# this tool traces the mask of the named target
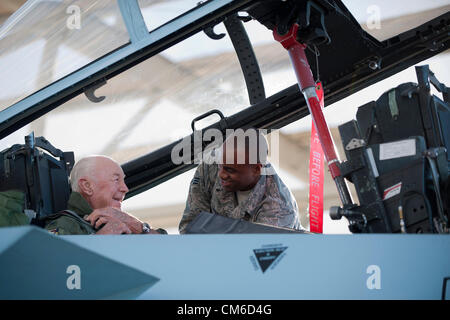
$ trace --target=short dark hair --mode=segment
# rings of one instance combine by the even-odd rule
[[[267,141],[265,137],[260,130],[254,128],[250,128],[246,130],[240,129],[233,130],[235,131],[224,140],[223,146],[228,149],[227,146],[231,144],[233,147],[233,158],[232,163],[259,164],[266,164],[267,160],[268,150],[268,145]],[[235,151],[245,149],[245,159],[238,158]],[[225,162],[229,163],[230,158],[227,155]],[[231,153],[227,153],[228,155]]]

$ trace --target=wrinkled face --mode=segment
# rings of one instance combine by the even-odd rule
[[[234,151],[233,157],[227,159],[226,152],[229,149],[224,146],[222,150],[223,164],[219,164],[219,170],[218,175],[223,188],[227,191],[243,191],[250,190],[259,180],[261,169],[261,164],[244,164],[248,163],[248,155],[247,157],[239,151],[230,149]],[[240,156],[246,161],[237,161]],[[239,164],[239,162],[245,162],[243,164]]]
[[[127,187],[124,181],[125,176],[121,167],[116,163],[108,159],[100,158],[95,165],[95,171],[92,178],[92,195],[90,198],[90,204],[93,209],[108,207],[121,208],[121,204],[125,196],[129,189]]]

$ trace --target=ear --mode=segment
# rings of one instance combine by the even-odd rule
[[[92,196],[93,192],[93,187],[91,181],[87,178],[83,177],[78,180],[78,184],[80,191],[80,193],[85,195]]]
[[[257,173],[258,177],[261,173],[262,168],[262,164],[258,163],[254,165],[254,171],[256,175]]]

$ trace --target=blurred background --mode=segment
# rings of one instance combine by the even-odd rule
[[[96,94],[107,98],[100,103],[92,103],[84,95],[80,95],[0,141],[0,152],[13,144],[24,143],[24,137],[34,130],[35,136],[43,136],[62,151],[74,151],[76,160],[91,154],[105,154],[123,163],[166,145],[191,133],[191,120],[210,109],[220,109],[226,117],[250,106],[247,91],[238,60],[228,36],[218,40],[212,40],[203,33],[199,33],[108,81],[106,85],[97,90]],[[89,1],[79,0],[0,0],[0,111],[40,89],[127,43],[129,38],[116,1],[106,0]],[[406,31],[450,10],[450,0],[406,0],[397,1],[343,0],[345,4],[365,30],[379,40],[384,40],[401,32]],[[308,169],[311,120],[308,116],[279,130],[279,160],[276,170],[292,191],[298,202],[303,226],[308,227]],[[157,227],[165,228],[171,234],[178,234],[178,224],[183,212],[193,170],[179,176],[125,201],[122,209]],[[267,97],[297,82],[287,53],[272,37],[272,33],[257,22],[249,21],[245,25],[259,63]],[[379,97],[384,92],[405,82],[416,82],[415,69],[411,67],[336,103],[327,106],[324,112],[342,160],[344,156],[337,126],[354,118],[358,107]],[[149,32],[197,5],[198,0],[138,0]],[[324,204],[324,234],[349,233],[346,220],[330,221],[327,208],[341,203],[329,173],[325,171]],[[442,83],[450,84],[450,55],[448,51],[419,64],[428,64]],[[214,118],[201,121],[200,126],[204,127],[218,120]],[[216,33],[227,33],[221,23],[214,29]],[[374,23],[374,16],[380,19]]]

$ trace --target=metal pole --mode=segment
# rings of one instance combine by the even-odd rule
[[[298,42],[296,38],[299,25],[294,23],[287,34],[283,35],[278,35],[276,27],[273,32],[274,39],[282,44],[285,49],[287,49],[296,74],[299,86],[304,96],[314,123],[316,127],[318,134],[325,156],[329,170],[335,183],[341,200],[343,205],[348,205],[352,204],[352,200],[344,179],[341,174],[339,166],[339,161],[331,135],[322,111],[320,105],[315,89],[315,82],[305,53],[306,45]]]

